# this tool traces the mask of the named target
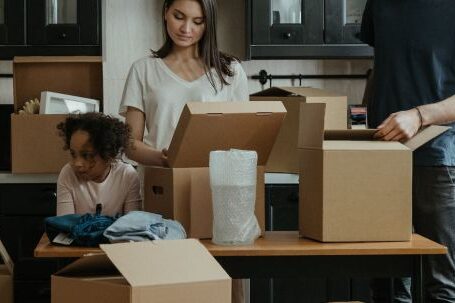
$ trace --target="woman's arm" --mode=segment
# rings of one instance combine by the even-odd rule
[[[128,158],[137,162],[144,165],[153,166],[167,166],[166,158],[162,151],[154,149],[143,142],[143,138],[145,126],[145,117],[144,113],[137,109],[133,107],[128,107],[126,114],[126,123],[130,126],[132,134],[132,145],[126,150],[126,154]]]
[[[426,126],[434,124],[447,124],[455,121],[455,95],[439,102],[419,106],[409,110],[397,112],[392,114],[378,126],[378,131],[376,132],[375,137],[387,141],[394,141],[405,140],[413,137],[422,126]]]

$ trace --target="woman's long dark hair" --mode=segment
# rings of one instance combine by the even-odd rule
[[[229,85],[225,77],[230,77],[234,75],[231,64],[234,60],[239,61],[238,59],[232,56],[225,54],[218,50],[216,31],[217,13],[216,4],[216,0],[196,0],[200,5],[204,14],[205,26],[205,30],[203,35],[198,43],[198,53],[204,64],[205,73],[215,92],[218,92],[215,79],[213,74],[211,68],[215,69],[216,74],[220,80],[222,89],[224,85]],[[162,58],[166,57],[172,50],[173,46],[173,42],[168,33],[165,18],[166,9],[170,7],[175,0],[165,0],[164,2],[162,14],[163,32],[165,41],[163,46],[158,51],[151,51],[155,57]]]

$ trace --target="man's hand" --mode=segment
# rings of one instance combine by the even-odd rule
[[[409,110],[397,112],[392,114],[378,126],[378,130],[373,137],[385,141],[397,141],[406,140],[412,138],[418,131],[421,127],[422,121],[417,107]]]

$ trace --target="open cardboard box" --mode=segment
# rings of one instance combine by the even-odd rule
[[[324,118],[325,104],[301,104],[299,146],[302,160],[301,164],[299,204],[299,229],[302,236],[325,242],[379,241],[409,241],[411,236],[412,222],[412,151],[448,129],[442,126],[430,126],[405,143],[380,141],[373,140],[372,136],[376,130],[344,130],[324,131]]]
[[[14,269],[13,263],[2,242],[0,240],[0,257],[4,264],[0,264],[0,303],[13,303],[13,267]]]
[[[231,303],[231,280],[229,276],[202,244],[192,238],[185,240],[169,240],[136,242],[99,245],[105,254],[86,255],[67,266],[52,276],[51,281],[51,303],[97,303],[101,302],[120,303],[160,303],[169,302],[210,303],[214,302]]]
[[[258,163],[255,213],[262,231],[265,232],[265,202],[264,167],[286,112],[282,102],[188,102],[182,113],[168,151],[169,168],[157,167],[147,167],[145,172],[144,193],[144,207],[146,211],[162,214],[165,218],[172,218],[182,223],[189,237],[200,238],[212,238],[212,200],[209,179],[209,152],[215,150],[228,150],[232,148],[244,150],[255,150],[258,154]]]
[[[250,95],[250,100],[254,101],[258,100],[263,101],[268,100],[277,101],[282,101],[287,111],[285,119],[276,140],[266,165],[266,172],[295,173],[299,173],[299,153],[297,147],[299,124],[300,103],[323,103],[327,104],[324,119],[324,125],[326,129],[347,129],[347,97],[324,90],[307,87],[273,87]]]
[[[16,114],[27,101],[40,97],[41,91],[50,91],[100,100],[101,105],[103,99],[102,76],[102,57],[70,57],[15,57],[13,62],[14,92],[14,107]],[[25,115],[11,114],[11,139],[12,173],[59,173],[61,168],[70,160],[69,153],[63,150],[63,141],[58,135],[56,125],[65,119],[65,115]]]

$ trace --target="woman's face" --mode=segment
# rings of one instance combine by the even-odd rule
[[[205,18],[200,4],[195,0],[175,0],[165,12],[165,18],[167,26],[167,31],[173,42],[176,46],[183,47],[187,47],[195,45],[200,40],[204,33],[205,29]]]
[[[108,173],[109,163],[98,155],[89,141],[90,137],[88,132],[81,130],[77,130],[72,134],[70,142],[71,165],[78,178],[87,181],[102,182]]]

